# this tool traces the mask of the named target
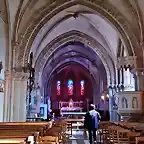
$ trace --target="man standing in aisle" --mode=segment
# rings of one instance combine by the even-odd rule
[[[89,109],[89,113],[88,111],[85,116],[84,127],[88,130],[89,136],[89,140],[90,144],[92,144],[92,136],[94,140],[94,143],[96,143],[96,132],[99,126],[99,124],[101,117],[99,113],[99,111],[98,113],[95,109],[95,105],[91,104]]]

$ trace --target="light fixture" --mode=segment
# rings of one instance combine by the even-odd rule
[[[104,101],[105,98],[102,94],[101,99]]]
[[[102,96],[101,95],[101,100],[105,102],[109,100],[109,96],[105,90]]]

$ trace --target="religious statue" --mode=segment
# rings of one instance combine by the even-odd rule
[[[0,72],[1,74],[1,70],[3,69],[2,61],[0,61]]]
[[[132,108],[138,108],[138,102],[137,97],[133,97],[132,104]]]
[[[122,97],[122,108],[128,108],[127,98],[126,100],[125,96],[123,99]]]
[[[69,101],[69,108],[72,108],[73,106],[73,100],[71,98]]]

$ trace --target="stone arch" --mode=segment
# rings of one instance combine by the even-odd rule
[[[113,61],[101,44],[89,36],[83,33],[76,31],[71,31],[69,32],[68,32],[59,36],[51,42],[43,49],[38,58],[35,64],[35,68],[37,73],[37,78],[39,77],[39,73],[37,72],[42,72],[44,68],[48,61],[48,58],[59,48],[65,44],[71,41],[81,42],[82,43],[92,49],[98,55],[102,62],[105,68],[107,75],[107,83],[108,85],[113,84],[115,84],[115,66]]]
[[[69,65],[69,62],[65,63],[67,62],[63,62],[60,66],[59,65],[54,69],[55,70],[51,72],[51,75],[49,76],[49,80],[47,80],[46,84],[44,86],[44,91],[43,95],[45,99],[45,102],[47,102],[47,98],[50,96],[52,84],[51,84],[54,77],[55,77],[55,73],[53,76],[53,72],[55,71],[56,70],[60,69],[60,67],[65,68],[65,66]],[[100,83],[97,82],[97,78],[93,75],[91,75],[88,77],[91,82],[93,91],[93,96],[97,91],[96,86]],[[71,64],[75,64],[83,68],[81,69],[84,69],[84,73],[86,74],[89,73],[87,67],[84,66],[80,63],[76,61],[71,61]]]
[[[65,66],[69,64],[69,62],[64,61],[58,65],[56,65],[56,67],[51,71],[49,72],[51,73],[47,73],[46,76],[47,77],[48,75],[48,79],[49,80],[45,81],[44,88],[46,86],[50,86],[52,78],[53,78],[53,73],[58,70],[62,65],[63,69]],[[71,63],[77,64],[81,66],[85,69],[87,70],[87,67],[80,62],[81,61],[70,60]],[[94,85],[97,85],[97,78],[93,73],[92,76],[91,74],[92,78],[91,80]]]
[[[30,19],[26,26],[24,27],[22,32],[20,32],[17,39],[19,44],[17,47],[18,52],[17,54],[16,61],[17,65],[21,65],[23,66],[27,64],[28,60],[28,58],[31,46],[34,39],[38,33],[40,29],[44,26],[45,23],[58,13],[63,10],[69,7],[76,5],[83,5],[87,7],[92,9],[92,10],[101,14],[105,19],[110,21],[116,28],[119,32],[125,44],[125,46],[128,50],[129,55],[138,55],[138,50],[140,47],[138,43],[137,39],[133,33],[129,24],[127,20],[119,11],[106,0],[102,0],[90,1],[91,0],[79,1],[80,0],[69,1],[65,0],[61,2],[58,0],[54,0],[56,1],[51,1],[43,7],[36,11],[32,18],[30,18]],[[136,50],[137,48],[137,52]]]

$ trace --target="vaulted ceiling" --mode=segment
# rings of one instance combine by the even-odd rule
[[[6,54],[7,52],[8,59],[6,65],[7,69],[12,68],[18,65],[23,66],[28,60],[28,56],[31,50],[34,54],[34,65],[36,66],[39,56],[47,46],[50,43],[55,39],[63,34],[74,30],[80,33],[84,33],[90,37],[92,41],[95,40],[104,50],[100,48],[100,51],[106,51],[108,57],[114,62],[115,66],[117,62],[117,57],[122,56],[120,52],[123,46],[125,50],[124,56],[131,55],[137,55],[142,61],[143,55],[141,51],[144,40],[143,34],[144,30],[143,19],[144,21],[144,10],[143,8],[144,4],[144,0],[94,0],[96,1],[88,0],[84,0],[80,2],[78,0],[70,1],[63,0],[60,5],[60,2],[61,1],[51,0],[0,0],[0,18],[1,16],[0,25],[0,37],[5,38],[7,45],[2,48],[7,49]],[[59,5],[60,6],[55,7],[55,5]],[[108,14],[110,18],[106,17]],[[87,40],[85,43],[87,46]],[[44,61],[48,61],[48,57],[47,59]],[[7,64],[11,62],[11,65]],[[117,27],[119,24],[120,28]],[[10,55],[15,52],[12,56]]]

